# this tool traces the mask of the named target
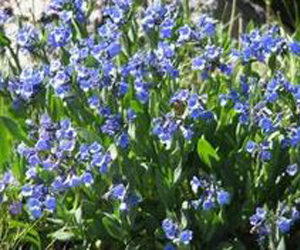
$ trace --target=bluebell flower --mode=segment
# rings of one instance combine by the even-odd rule
[[[125,196],[126,192],[126,189],[124,185],[123,184],[120,184],[113,186],[110,191],[113,199],[123,200]]]
[[[38,150],[49,150],[51,149],[51,145],[50,141],[41,139],[36,143],[35,148]]]
[[[300,43],[296,41],[293,41],[293,42],[289,44],[289,48],[292,53],[298,56],[300,55]]]
[[[206,60],[202,57],[196,57],[198,58],[194,58],[192,61],[192,69],[195,70],[203,70],[205,68],[206,64]]]
[[[288,233],[290,231],[292,223],[292,220],[282,216],[283,217],[278,218],[277,223],[277,225],[279,229],[282,233]]]
[[[136,95],[137,99],[143,104],[147,103],[149,99],[149,91],[148,87],[146,83],[140,81],[136,81],[135,83],[135,87]]]
[[[217,200],[220,206],[222,206],[229,203],[230,201],[230,200],[231,197],[229,193],[223,190],[219,190],[221,191],[217,192]]]
[[[183,230],[180,234],[180,240],[184,245],[188,245],[193,238],[193,232],[190,230]]]
[[[45,200],[44,203],[44,204],[46,208],[47,209],[52,212],[55,211],[56,207],[56,200],[53,196],[47,195]]]
[[[20,47],[26,50],[31,52],[35,50],[38,42],[39,37],[38,32],[33,25],[27,24],[25,26],[20,29],[17,35],[17,42]]]
[[[43,214],[41,207],[40,207],[37,206],[33,207],[29,209],[31,216],[35,219],[40,218]]]
[[[257,144],[253,141],[248,141],[246,145],[246,151],[249,153],[253,153],[256,148],[257,148]]]
[[[12,202],[14,203],[10,204],[9,209],[10,213],[15,215],[17,214],[21,214],[22,212],[23,205],[22,202]]]
[[[262,150],[264,151],[260,152],[260,156],[261,160],[266,161],[267,161],[271,160],[272,156],[272,153],[271,152],[267,150]]]
[[[294,207],[293,206],[291,213],[291,218],[293,222],[294,222],[300,218],[300,212]]]
[[[128,109],[127,110],[127,118],[129,122],[133,122],[135,119],[136,118],[136,114],[134,110],[130,108]]]
[[[94,178],[92,174],[90,172],[86,172],[82,174],[81,177],[81,182],[85,184],[86,185],[90,185],[94,182]]]
[[[35,207],[39,207],[41,206],[41,202],[36,198],[29,198],[27,204],[30,210],[31,209]]]
[[[170,101],[171,103],[182,102],[186,102],[188,99],[190,95],[190,92],[188,90],[184,89],[180,90],[174,94]]]
[[[100,103],[99,97],[94,95],[95,96],[92,96],[89,100],[89,107],[92,109],[97,109],[99,107]]]
[[[264,132],[268,133],[273,131],[274,129],[274,127],[272,121],[267,117],[262,117],[259,121],[259,125],[263,130]]]
[[[3,25],[4,24],[9,20],[10,16],[7,12],[8,11],[6,11],[2,9],[0,9],[0,25]]]
[[[29,184],[25,184],[22,188],[21,194],[25,197],[27,197],[32,196],[33,192],[33,186]]]
[[[154,2],[154,3],[147,8],[144,14],[144,16],[142,20],[142,26],[143,28],[146,32],[154,28],[155,25],[157,25],[161,24],[164,19],[164,15],[165,15],[167,11],[164,5],[161,4],[157,1]]]
[[[207,198],[203,203],[203,209],[206,210],[210,210],[215,207],[215,204],[211,197]]]
[[[98,111],[100,116],[103,117],[107,118],[111,116],[112,114],[112,110],[108,107],[103,105],[99,107]]]
[[[103,14],[106,15],[110,16],[110,17],[114,23],[119,24],[123,22],[124,20],[124,11],[120,8],[117,6],[110,6],[112,7],[105,8]]]
[[[120,44],[117,42],[113,43],[111,43],[107,49],[107,52],[111,59],[112,58],[116,56],[116,55],[120,54],[121,50],[122,49]]]
[[[194,132],[191,126],[187,127],[181,126],[180,128],[182,132],[183,136],[186,139],[184,140],[190,141],[192,140],[194,136]]]
[[[67,186],[64,182],[64,180],[60,177],[57,178],[53,181],[52,186],[54,192],[57,192],[65,190],[65,189]]]
[[[126,11],[132,6],[133,2],[132,0],[113,0],[114,4],[118,6],[118,7],[124,11]]]
[[[196,193],[198,192],[198,188],[203,186],[203,185],[199,179],[195,176],[193,176],[192,180],[190,182],[191,187],[193,192]]]
[[[103,150],[103,146],[99,143],[98,142],[94,142],[88,146],[88,151],[92,154],[98,153],[102,151]]]
[[[190,40],[192,35],[192,29],[187,25],[180,27],[178,30],[179,35],[178,40],[179,43],[185,42]]]
[[[105,134],[110,135],[108,136],[113,136],[120,130],[121,126],[121,117],[118,115],[112,115],[107,118],[105,122],[101,127],[101,131]]]
[[[50,31],[48,39],[48,42],[50,46],[55,48],[60,47],[62,47],[66,45],[70,42],[72,33],[70,27],[64,26],[58,26],[60,27],[55,27]]]
[[[168,244],[164,246],[164,250],[176,250],[176,248],[173,244],[169,243]]]
[[[128,134],[129,133],[123,132],[119,137],[117,141],[117,144],[123,149],[127,148],[130,143],[130,139]]]
[[[202,39],[203,35],[201,34],[200,33],[203,32],[209,37],[213,36],[215,33],[215,27],[216,21],[212,18],[207,15],[203,14],[199,19],[200,20],[198,22],[199,34]]]
[[[161,23],[160,28],[160,38],[163,39],[167,39],[172,37],[172,30],[175,25],[175,20],[171,18],[167,18]]]
[[[295,164],[291,164],[287,166],[286,171],[286,173],[290,176],[294,176],[296,175],[298,171],[298,166],[296,162]]]
[[[240,115],[239,118],[239,123],[245,125],[247,125],[249,122],[249,115],[246,113],[245,115],[244,113]]]
[[[25,175],[26,173],[26,178],[28,179],[32,179],[38,176],[37,171],[38,170],[34,167],[30,167],[26,172]]]
[[[156,52],[157,56],[159,59],[166,58],[172,58],[175,54],[175,46],[172,44],[168,44],[170,43],[160,41],[158,44],[158,48]]]
[[[125,95],[128,91],[129,90],[129,86],[127,82],[123,81],[121,81],[119,85],[118,91],[120,96],[121,96]]]
[[[33,154],[29,156],[28,159],[27,159],[30,166],[34,167],[41,163],[41,161],[38,155],[37,154]]]
[[[165,234],[168,239],[172,240],[177,237],[178,231],[178,227],[171,219],[167,218],[168,219],[164,219],[162,223],[162,228]]]
[[[252,226],[251,232],[256,232],[258,233],[260,238],[263,239],[264,239],[265,236],[270,233],[270,226],[266,219],[267,215],[267,211],[264,209],[260,207],[257,207],[256,210],[255,214],[253,214],[250,218],[250,223]]]
[[[164,117],[166,118],[157,118],[153,119],[153,129],[152,131],[154,135],[158,136],[161,141],[164,142],[169,143],[172,141],[173,137],[178,130],[178,124],[170,114],[168,114]]]
[[[77,187],[81,185],[82,183],[82,181],[80,177],[74,174],[72,174],[69,178],[69,180],[66,180],[66,184],[70,187]]]
[[[4,173],[2,178],[2,182],[7,185],[12,184],[15,180],[15,179],[11,171],[7,171],[5,172]]]

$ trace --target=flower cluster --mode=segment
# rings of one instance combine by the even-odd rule
[[[43,83],[45,77],[47,72],[44,68],[33,68],[29,67],[23,69],[19,77],[19,79],[11,79],[8,83],[8,89],[15,98],[20,98],[26,101],[30,100],[32,98],[41,91]]]
[[[299,211],[295,208],[297,207],[287,207],[289,206],[283,204],[279,204],[279,207],[277,211],[274,216],[270,211],[269,211],[261,207],[257,207],[256,210],[255,214],[253,214],[250,218],[250,223],[252,227],[251,230],[252,233],[256,233],[259,235],[259,239],[262,240],[269,234],[271,233],[272,227],[272,223],[275,221],[276,226],[281,233],[288,233],[291,229],[292,225],[299,219]],[[275,220],[271,218],[275,216]]]
[[[279,54],[283,52],[286,46],[286,41],[280,34],[280,29],[276,26],[269,27],[264,33],[260,29],[255,29],[248,34],[244,34],[241,38],[241,43],[242,47],[241,51],[234,51],[234,55],[239,57],[243,63],[247,63],[251,60],[257,60],[261,62],[266,62],[269,57],[273,55]]]
[[[200,194],[200,196],[197,200],[193,200],[192,199],[191,204],[193,208],[199,210],[197,209],[209,210],[213,209],[217,204],[222,207],[223,206],[230,203],[231,197],[230,193],[221,188],[217,184],[217,183],[207,181],[207,180],[203,178],[199,179],[198,177],[194,176],[190,182],[191,188],[194,193],[198,195]]]
[[[31,129],[30,136],[36,141],[34,146],[30,147],[23,143],[18,146],[18,152],[27,159],[28,165],[26,172],[26,178],[35,183],[23,185],[21,195],[27,199],[27,206],[30,213],[33,218],[38,218],[42,216],[44,210],[54,212],[56,205],[56,200],[55,196],[60,192],[74,187],[78,187],[82,185],[89,186],[94,182],[94,169],[98,169],[99,172],[103,174],[107,173],[112,162],[111,154],[105,151],[102,145],[97,142],[89,144],[81,144],[79,148],[77,146],[77,132],[72,126],[69,120],[63,120],[58,123],[53,122],[47,114],[44,114],[40,120],[39,128],[34,123],[30,122]],[[45,171],[52,177],[47,182],[40,177]],[[74,164],[78,164],[82,168],[76,168],[70,167]]]
[[[120,210],[124,212],[129,211],[129,209],[137,206],[140,201],[141,203],[141,197],[138,195],[128,190],[128,187],[125,187],[124,184],[114,184],[116,185],[112,185],[109,190],[105,196],[106,196],[114,200],[118,200],[120,202],[119,207]]]
[[[166,218],[162,223],[162,228],[164,232],[167,239],[172,240],[173,243],[177,245],[181,244],[186,245],[190,244],[190,240],[191,242],[193,238],[193,233],[191,230],[187,229],[180,229],[180,228],[177,223],[175,223],[172,219],[168,218]],[[170,247],[169,243],[167,246]],[[168,249],[170,248],[166,248],[164,249]]]
[[[297,198],[299,194],[300,87],[297,83],[300,51],[300,43],[292,40],[277,26],[255,29],[242,35],[239,44],[224,36],[212,17],[200,13],[197,19],[191,20],[187,1],[171,1],[170,5],[159,1],[109,0],[102,2],[101,20],[91,29],[90,15],[98,2],[90,0],[50,0],[44,18],[34,23],[21,19],[17,35],[11,39],[4,28],[11,14],[0,9],[0,44],[3,61],[0,78],[0,210],[9,214],[8,220],[25,221],[35,220],[36,238],[23,236],[14,243],[30,239],[40,246],[38,239],[46,239],[43,234],[49,232],[54,241],[59,233],[51,233],[61,224],[65,226],[59,230],[67,233],[62,237],[74,237],[71,246],[89,248],[99,241],[111,244],[108,248],[139,248],[156,249],[167,243],[163,249],[185,248],[193,241],[196,247],[212,247],[221,248],[217,241],[234,234],[240,244],[244,244],[244,218],[260,204],[250,218],[251,232],[258,234],[260,239],[277,241],[277,237],[287,237],[299,217]],[[159,225],[162,219],[170,215],[183,216],[181,223],[168,217]],[[283,200],[277,210],[265,209]],[[216,239],[215,243],[201,242],[202,238]],[[23,60],[22,55],[32,59],[26,66]],[[232,221],[241,221],[236,226],[227,226]],[[159,234],[161,227],[166,243]],[[269,191],[270,197],[261,193]],[[199,220],[203,214],[205,223]],[[87,236],[90,232],[98,235]]]

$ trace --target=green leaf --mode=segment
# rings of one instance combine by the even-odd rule
[[[3,31],[1,32],[0,33],[0,47],[2,47],[9,46],[11,42],[10,42],[9,38],[6,37]]]
[[[1,116],[0,119],[0,123],[4,125],[4,126],[14,138],[15,139],[20,140],[27,141],[26,135],[25,134],[15,121],[8,117]]]
[[[67,241],[74,237],[74,233],[70,231],[65,231],[65,229],[63,228],[49,235],[53,238],[57,240],[63,241]]]
[[[102,218],[102,222],[109,235],[114,238],[121,241],[125,238],[125,233],[123,229],[122,228],[121,224],[115,219],[112,216],[108,217],[107,216]]]
[[[206,164],[211,167],[211,159],[218,161],[220,160],[220,158],[217,153],[216,151],[208,141],[202,136],[198,141],[197,148],[198,154],[202,161]]]
[[[132,109],[137,113],[142,113],[144,112],[143,105],[136,101],[135,100],[131,100],[130,104],[131,104]]]

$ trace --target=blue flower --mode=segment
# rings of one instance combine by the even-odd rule
[[[298,167],[297,163],[289,165],[288,165],[286,169],[286,173],[290,176],[294,176],[296,175],[298,171]]]
[[[248,141],[246,145],[246,151],[249,153],[253,153],[257,146],[257,144],[253,141]]]
[[[206,60],[202,57],[196,57],[198,58],[194,58],[192,61],[192,69],[195,70],[203,70],[205,68],[206,64]]]
[[[107,50],[108,54],[111,58],[116,56],[116,55],[120,54],[121,50],[121,45],[117,42],[113,43],[107,48]]]
[[[230,200],[231,197],[229,193],[223,190],[220,190],[217,194],[217,200],[220,206],[222,206],[226,204],[229,204]]]
[[[40,218],[43,214],[41,207],[34,207],[29,210],[31,215],[34,219]]]
[[[185,41],[189,41],[191,39],[192,31],[190,27],[186,25],[178,29],[179,36],[178,41],[180,43]]]
[[[39,207],[41,206],[41,202],[36,198],[30,198],[27,203],[27,204],[30,210],[31,209],[35,207]]]
[[[162,222],[162,228],[167,238],[171,240],[177,237],[178,231],[178,227],[171,219],[167,218]]]
[[[89,172],[86,172],[82,174],[81,178],[81,182],[85,184],[86,185],[91,185],[94,181],[93,175]]]
[[[261,160],[266,161],[267,161],[271,160],[272,156],[272,153],[271,152],[267,150],[263,150],[260,154],[260,156]]]
[[[53,196],[47,195],[46,200],[45,198],[44,204],[47,209],[52,212],[55,211],[56,207],[56,200]]]
[[[273,125],[272,121],[270,119],[266,117],[262,117],[259,121],[259,125],[263,130],[263,131],[268,133],[273,131],[274,128]]]
[[[280,217],[277,221],[277,225],[279,229],[282,233],[288,233],[290,231],[292,223],[292,220],[282,216],[283,217]]]
[[[128,91],[129,87],[128,83],[124,81],[121,81],[119,85],[118,91],[119,89],[119,95],[121,96],[125,95]]]
[[[14,203],[10,204],[9,209],[10,213],[15,214],[13,215],[19,214],[23,213],[22,212],[23,205],[22,202],[12,202]]]
[[[69,178],[69,180],[65,183],[69,186],[67,187],[77,187],[81,185],[82,183],[81,178],[78,176],[74,174],[72,174]]]
[[[210,37],[214,35],[215,31],[215,25],[216,21],[210,17],[204,14],[204,15],[201,16],[198,23],[199,33],[203,32],[208,36]],[[203,35],[201,34],[199,34],[202,39]]]
[[[193,237],[193,232],[190,230],[183,230],[180,235],[180,240],[184,245],[188,245],[192,239]]]
[[[127,118],[129,122],[133,122],[135,119],[136,118],[136,114],[134,110],[130,108],[128,109],[127,110]]]
[[[192,180],[190,182],[191,187],[193,192],[196,193],[198,192],[198,188],[203,186],[200,180],[195,176],[193,176]]]
[[[130,142],[130,139],[128,133],[125,133],[125,132],[121,134],[118,139],[117,144],[123,149],[127,148]]]
[[[215,204],[213,200],[211,199],[213,198],[207,198],[203,203],[203,209],[206,210],[210,210],[215,207]]]
[[[169,243],[165,246],[164,245],[164,250],[176,250],[175,246],[173,244]]]
[[[289,48],[292,53],[298,56],[300,55],[300,43],[296,41],[293,41],[293,42],[289,44]]]
[[[126,189],[124,185],[123,184],[119,184],[114,186],[113,186],[111,190],[112,198],[114,199],[123,200],[125,196],[126,192]]]
[[[161,28],[160,31],[160,38],[163,39],[171,38],[172,36],[172,30],[175,25],[175,23],[174,19],[168,18],[167,18],[161,23],[160,28]]]
[[[32,196],[33,192],[33,188],[32,185],[28,184],[25,184],[22,188],[21,194],[25,197],[27,197]]]
[[[26,24],[25,26],[20,29],[17,35],[17,42],[20,47],[26,50],[31,52],[35,50],[36,45],[38,41],[38,31],[32,25]]]
[[[50,31],[48,39],[48,42],[50,46],[55,48],[60,47],[62,47],[68,44],[71,38],[71,31],[70,27],[60,26],[59,27],[55,27]]]
[[[97,96],[92,96],[89,100],[89,104],[90,108],[95,109],[99,107],[100,103],[99,97]]]
[[[121,117],[118,115],[112,115],[108,117],[105,122],[101,127],[101,131],[105,134],[110,135],[108,136],[113,136],[120,130],[121,126]]]

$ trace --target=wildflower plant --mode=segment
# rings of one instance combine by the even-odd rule
[[[139,0],[106,0],[101,8],[102,20],[96,24],[91,21],[91,14],[96,1],[84,0],[51,0],[42,19],[31,22],[0,9],[0,51],[1,55],[0,94],[0,247],[46,249],[221,249],[276,248],[284,246],[297,250],[299,226],[299,146],[300,142],[299,111],[300,106],[299,67],[300,44],[276,25],[257,28],[248,28],[238,41],[227,36],[226,27],[203,12],[195,20],[190,18],[188,1],[154,1],[148,5]],[[13,22],[18,24],[17,34],[11,37],[6,26]]]

